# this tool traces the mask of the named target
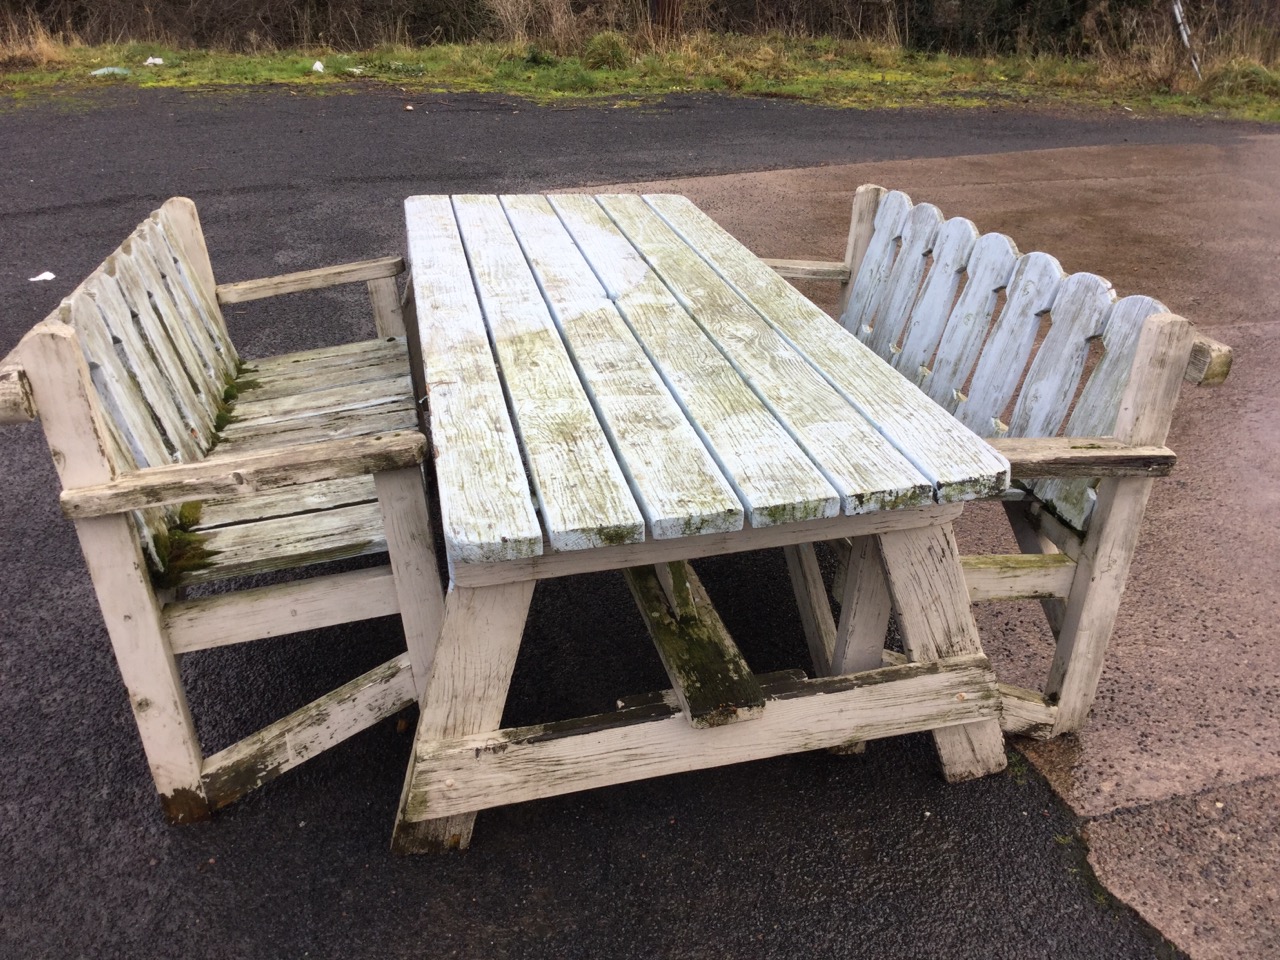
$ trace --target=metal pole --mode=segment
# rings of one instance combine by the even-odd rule
[[[1188,51],[1193,69],[1198,79],[1202,79],[1201,69],[1195,52],[1192,46],[1189,32],[1183,12],[1181,0],[1172,0],[1172,8],[1174,19],[1185,47]]]

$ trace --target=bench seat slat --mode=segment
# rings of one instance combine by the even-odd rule
[[[208,567],[187,572],[182,581],[187,584],[195,584],[387,551],[381,511],[377,502],[343,506],[310,514],[274,518],[201,531],[204,549],[214,554]]]
[[[292,487],[258,496],[240,496],[205,500],[202,505],[199,523],[194,529],[200,532],[206,532],[215,528],[266,519],[316,512],[346,506],[375,502],[377,498],[373,477],[369,474],[335,480],[323,481]]]
[[[304,390],[346,386],[391,378],[401,375],[408,369],[408,356],[402,345],[394,354],[380,353],[377,358],[366,361],[355,359],[346,364],[332,366],[322,363],[297,365],[281,372],[246,372],[237,383],[237,389],[246,398],[256,402],[294,395]]]
[[[256,390],[246,390],[233,407],[234,424],[240,431],[289,422],[300,422],[308,418],[374,407],[398,402],[410,406],[412,387],[405,357],[398,376],[370,380],[365,382],[326,387],[323,383],[310,383],[316,389],[304,389],[301,383],[297,392],[278,398],[259,399]]]
[[[223,432],[222,441],[210,454],[209,459],[270,449],[275,447],[318,442],[392,431],[418,429],[417,416],[412,404],[403,398],[368,408],[336,412],[277,423],[259,425],[249,424],[240,429],[241,425],[232,422]]]

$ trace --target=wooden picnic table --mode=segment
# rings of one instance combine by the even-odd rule
[[[965,499],[998,495],[1009,483],[1009,463],[815,306],[683,197],[666,195],[412,196],[405,205],[417,335],[409,340],[426,412],[450,582],[439,603],[440,637],[432,656],[394,841],[401,852],[466,846],[478,809],[633,779],[931,729],[948,779],[985,775],[1005,766],[996,683],[979,643],[952,531]],[[616,713],[516,729],[498,729],[535,582],[539,579],[623,569],[670,678],[671,691],[627,700]],[[785,548],[817,676],[754,675],[729,637],[688,560],[767,547]],[[840,538],[854,539],[834,622],[812,544]],[[897,613],[907,657],[884,653],[890,609]]]

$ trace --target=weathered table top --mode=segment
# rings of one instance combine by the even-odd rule
[[[406,200],[407,231],[443,527],[451,564],[486,563],[596,547],[693,536],[991,495],[1008,483],[1008,463],[849,334],[682,196],[520,196],[416,196]]]

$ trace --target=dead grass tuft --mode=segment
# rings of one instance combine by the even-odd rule
[[[54,35],[32,14],[28,13],[24,19],[8,14],[0,24],[0,72],[12,72],[59,67],[70,62],[67,47],[79,43],[74,37],[69,39]]]

